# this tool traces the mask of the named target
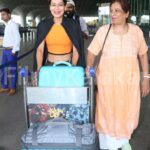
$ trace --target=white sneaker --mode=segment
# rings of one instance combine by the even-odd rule
[[[124,147],[123,145],[121,149],[124,150],[132,150],[130,143],[125,144]]]

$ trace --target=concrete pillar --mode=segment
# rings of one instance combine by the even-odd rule
[[[20,15],[21,19],[21,25],[22,27],[26,27],[26,15],[24,14],[22,14]]]
[[[41,17],[39,16],[37,16],[35,20],[36,20],[36,27],[38,25],[41,20]]]

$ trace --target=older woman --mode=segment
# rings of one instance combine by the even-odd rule
[[[96,126],[98,133],[99,131],[100,149],[118,150],[116,149],[121,148],[124,150],[130,150],[132,149],[129,143],[129,140],[134,130],[138,125],[140,106],[141,101],[140,94],[140,76],[139,65],[138,60],[140,60],[142,68],[143,74],[143,78],[141,86],[141,93],[143,97],[149,93],[150,89],[148,76],[148,63],[147,52],[148,48],[144,39],[143,34],[141,30],[138,26],[128,23],[128,19],[130,11],[129,3],[125,0],[113,0],[110,5],[110,14],[112,25],[108,34],[99,65],[97,71],[97,79],[98,91],[97,95],[96,116]],[[102,48],[103,43],[109,27],[109,25],[103,25],[97,32],[93,40],[88,48],[87,65],[87,72],[90,66],[93,66],[93,64],[95,57],[99,53]]]
[[[36,49],[37,51],[36,55],[37,63],[37,70],[39,70],[41,66],[46,64],[50,65],[57,61],[66,61],[70,62],[74,65],[79,65],[84,67],[85,65],[84,53],[82,49],[81,48],[81,39],[82,37],[79,25],[72,20],[72,19],[62,17],[64,16],[66,1],[67,0],[49,0],[49,5],[50,11],[52,16],[47,18],[40,22],[39,26],[38,24],[37,35]]]

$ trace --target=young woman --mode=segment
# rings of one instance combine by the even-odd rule
[[[50,65],[58,61],[67,61],[72,63],[72,65],[79,65],[84,67],[85,65],[84,52],[82,48],[81,47],[81,39],[82,37],[79,25],[73,21],[74,20],[68,18],[64,18],[64,14],[66,2],[66,0],[49,0],[49,5],[50,11],[52,16],[47,18],[40,22],[39,26],[38,24],[37,34],[36,51],[37,51],[36,55],[37,65],[37,70],[39,70],[41,66],[46,64]]]

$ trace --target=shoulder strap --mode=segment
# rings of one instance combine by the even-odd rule
[[[104,46],[106,42],[106,40],[108,36],[111,26],[111,25],[110,23],[109,28],[106,35],[102,46],[101,53],[102,54]]]
[[[98,62],[97,60],[96,67],[97,65],[96,70],[97,70],[98,65],[100,61],[101,56],[103,52],[103,51],[106,41],[107,38],[111,27],[111,24],[110,24],[107,32],[103,43],[100,55],[98,58]]]

